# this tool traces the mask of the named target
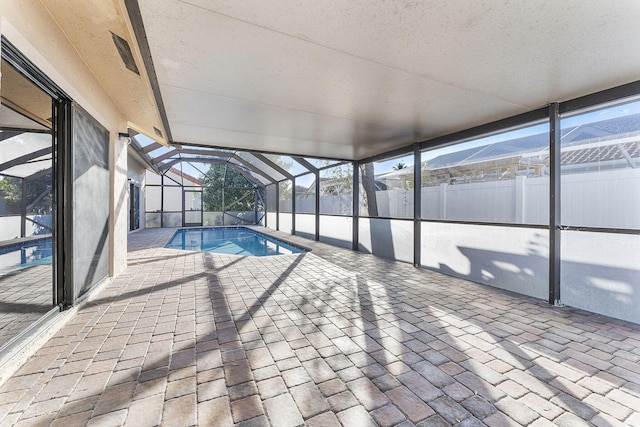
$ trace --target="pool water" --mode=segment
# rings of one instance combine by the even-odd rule
[[[53,259],[52,254],[52,239],[50,238],[31,241],[24,241],[20,243],[7,245],[0,249],[0,270],[19,268],[23,268],[43,264],[51,264]]]
[[[176,232],[165,246],[167,248],[247,256],[266,256],[301,253],[306,252],[306,250],[289,244],[266,235],[244,227],[219,227],[215,228],[205,228],[181,229]]]

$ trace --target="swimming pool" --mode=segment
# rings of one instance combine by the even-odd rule
[[[266,256],[301,253],[308,251],[245,227],[216,227],[214,228],[203,228],[181,229],[176,232],[165,246],[167,248],[248,256]]]
[[[52,254],[52,240],[49,236],[48,238],[21,240],[15,243],[7,242],[0,249],[0,270],[26,267],[43,264],[51,264],[53,259]]]

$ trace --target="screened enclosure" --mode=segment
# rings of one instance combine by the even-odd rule
[[[264,184],[272,180],[242,155],[228,150],[215,150],[200,148],[164,147],[143,136],[136,136],[133,141],[136,147],[154,167],[146,172],[145,203],[145,228],[163,227],[216,226],[252,224],[263,224],[265,213]]]
[[[625,98],[613,103],[600,104],[596,101],[580,108],[561,103],[509,119],[359,161],[313,158],[279,154],[180,146],[166,147],[149,142],[141,147],[161,174],[149,177],[147,185],[147,227],[161,226],[258,224],[287,233],[404,262],[555,303],[562,303],[638,322],[640,299],[639,241],[640,221],[640,101]]]

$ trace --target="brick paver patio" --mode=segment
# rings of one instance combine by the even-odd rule
[[[173,230],[146,230],[130,235],[129,268],[82,309],[69,323],[0,388],[0,425],[59,426],[94,425],[169,426],[210,425],[336,426],[557,425],[640,425],[640,326],[566,308],[555,308],[539,301],[367,255],[303,240],[313,251],[308,254],[257,258],[183,252],[161,248]]]
[[[5,344],[53,308],[53,287],[52,282],[53,278],[52,265],[48,264],[35,265],[24,268],[20,267],[0,269],[0,345]]]

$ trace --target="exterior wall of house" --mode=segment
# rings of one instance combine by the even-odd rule
[[[111,98],[96,79],[55,21],[39,1],[29,0],[3,0],[0,10],[0,34],[5,37],[44,73],[73,99],[75,103],[79,106],[109,132],[109,182],[110,186],[109,215],[109,251],[110,255],[109,272],[110,276],[116,276],[126,268],[127,248],[127,153],[125,140],[118,137],[119,132],[127,131],[128,123]]]

